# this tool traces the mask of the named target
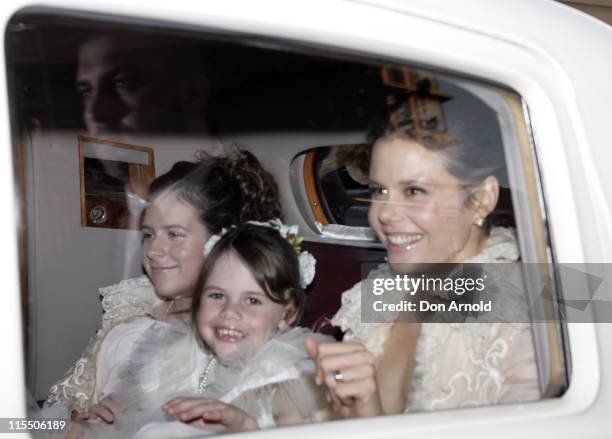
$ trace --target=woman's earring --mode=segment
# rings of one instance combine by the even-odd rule
[[[485,218],[479,217],[474,221],[474,223],[475,225],[480,228],[484,227],[485,223]]]

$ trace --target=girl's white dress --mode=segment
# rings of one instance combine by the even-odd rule
[[[326,401],[324,388],[317,386],[314,381],[314,363],[308,356],[304,348],[304,342],[308,337],[327,342],[327,337],[304,328],[293,328],[276,335],[251,357],[231,362],[222,362],[200,343],[193,330],[188,324],[152,322],[135,343],[128,341],[126,346],[131,347],[131,353],[115,375],[105,386],[104,393],[111,393],[123,409],[113,425],[94,427],[95,436],[146,437],[155,437],[161,434],[170,434],[174,437],[183,435],[206,434],[204,430],[187,427],[182,423],[168,419],[161,406],[175,397],[203,397],[220,401],[237,406],[255,418],[260,428],[277,425],[279,414],[286,418],[289,411],[292,422],[309,422],[327,419],[330,412]],[[111,351],[101,350],[99,361],[113,370],[112,364],[116,362]],[[130,324],[117,326],[109,336],[116,340],[121,340],[124,332],[130,330]]]
[[[524,318],[517,318],[515,323],[423,323],[417,344],[414,373],[409,392],[406,396],[405,412],[431,410],[500,403],[536,400],[540,397],[538,375],[531,326]],[[341,308],[333,318],[331,323],[345,331],[345,340],[356,340],[361,342],[379,359],[385,349],[392,323],[362,323],[361,306],[361,282],[343,294]],[[514,230],[505,228],[493,228],[482,253],[464,263],[505,263],[518,261],[519,253]],[[388,265],[382,264],[373,275],[380,276],[391,273]],[[518,306],[526,304],[524,298],[505,297]],[[509,290],[508,295],[518,293]]]

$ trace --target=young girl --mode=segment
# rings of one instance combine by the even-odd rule
[[[194,434],[193,426],[214,432],[241,431],[282,424],[310,421],[323,418],[327,404],[322,390],[313,381],[314,364],[303,349],[306,337],[326,340],[306,329],[294,327],[302,315],[305,300],[302,286],[312,281],[314,258],[303,252],[299,258],[295,248],[271,225],[280,226],[280,222],[265,223],[246,223],[225,233],[218,241],[213,237],[207,250],[214,246],[206,258],[196,289],[192,311],[192,328],[154,324],[140,339],[114,392],[122,411],[116,418],[113,434],[127,436],[135,434],[145,437],[151,432],[155,434]],[[177,420],[167,424],[168,418]]]

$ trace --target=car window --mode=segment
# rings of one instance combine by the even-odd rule
[[[472,194],[469,184],[485,172],[498,182],[495,204],[476,226],[494,234],[500,253],[478,261],[505,281],[513,277],[521,296],[496,323],[522,331],[531,343],[537,376],[537,400],[561,396],[570,383],[564,327],[558,308],[539,293],[545,290],[557,301],[547,220],[526,103],[518,93],[499,83],[414,60],[381,60],[372,54],[354,55],[252,36],[178,29],[170,25],[121,24],[100,19],[25,11],[16,15],[6,31],[7,65],[15,143],[13,155],[22,217],[19,230],[22,296],[27,339],[28,391],[40,404],[83,351],[91,337],[111,320],[149,315],[156,298],[135,295],[125,299],[114,292],[151,285],[142,266],[142,246],[148,235],[140,232],[150,184],[177,162],[226,155],[241,147],[251,152],[277,181],[286,222],[300,225],[304,248],[317,259],[316,274],[308,288],[303,325],[334,337],[360,340],[378,356],[384,349],[384,337],[368,342],[365,322],[384,332],[391,314],[372,314],[344,306],[365,296],[358,283],[393,263],[393,249],[430,245],[429,236],[441,244],[422,256],[432,263],[439,254],[447,254],[459,232],[450,226],[458,222],[456,211],[448,207],[450,189],[431,176],[452,174],[453,193]],[[435,147],[428,154],[437,169],[425,172],[420,163],[396,168],[392,159],[372,171],[373,149],[383,134],[380,127],[389,121]],[[426,397],[419,389],[436,367],[422,345],[413,383],[417,391],[405,389],[406,412],[470,406],[471,400],[423,405]],[[402,185],[402,203],[420,214],[406,229],[394,234],[386,221],[394,205],[387,198],[397,184]],[[502,275],[494,265],[510,253],[518,271]],[[482,153],[467,160],[456,146],[466,144],[480,146]],[[109,34],[130,51],[109,53]],[[452,328],[433,318],[430,328]],[[388,210],[373,218],[373,210],[384,204]],[[440,365],[450,374],[456,364]],[[406,169],[412,181],[401,180]],[[353,299],[342,292],[356,290]],[[459,155],[446,155],[447,146]],[[468,363],[469,351],[460,351]],[[495,285],[503,294],[504,282]],[[492,362],[482,369],[495,370]],[[86,355],[97,352],[95,345]]]

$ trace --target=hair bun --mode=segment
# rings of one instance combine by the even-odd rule
[[[260,221],[265,221],[274,218],[282,218],[282,209],[279,200],[279,192],[278,187],[274,178],[269,172],[264,169],[259,161],[253,154],[246,150],[242,149],[238,149],[227,156],[227,162],[229,178],[233,180],[238,186],[241,196],[240,219],[241,223],[249,220]]]

